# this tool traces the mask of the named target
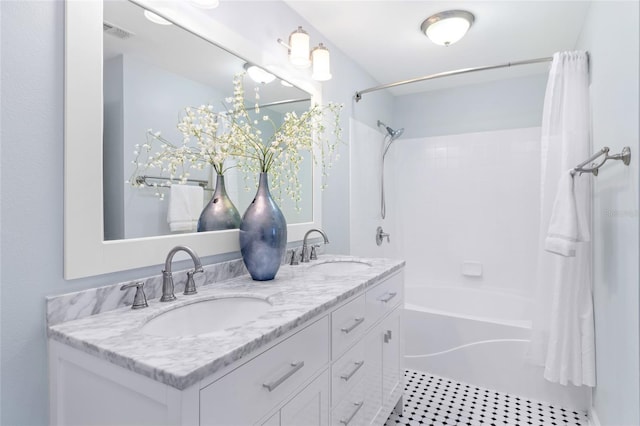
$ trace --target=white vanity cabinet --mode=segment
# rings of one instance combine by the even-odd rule
[[[112,425],[116,424],[155,425],[210,425],[327,426],[382,425],[402,396],[403,360],[402,320],[403,274],[402,270],[319,315],[283,336],[183,390],[178,389],[116,365],[50,338],[50,397],[51,425]]]

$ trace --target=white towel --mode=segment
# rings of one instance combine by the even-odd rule
[[[172,232],[189,232],[197,230],[197,223],[203,207],[203,188],[199,186],[175,184],[171,186],[169,203],[168,208],[167,221]]]
[[[586,212],[579,211],[576,196],[574,177],[570,170],[561,176],[559,182],[549,227],[545,241],[545,250],[557,254],[567,257],[574,257],[577,243],[589,241],[590,237]]]

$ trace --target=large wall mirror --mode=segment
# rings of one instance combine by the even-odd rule
[[[164,2],[161,10],[155,9],[152,1],[113,0],[104,2],[66,2],[65,135],[65,278],[77,278],[162,263],[164,254],[176,244],[188,244],[202,256],[238,251],[238,230],[172,234],[167,222],[168,205],[166,180],[163,176],[139,170],[134,165],[136,146],[146,142],[148,129],[159,131],[169,140],[181,141],[182,136],[177,129],[178,120],[185,107],[207,104],[223,109],[223,100],[233,94],[233,75],[240,72],[247,63],[259,64],[262,57],[227,30],[216,30],[204,13],[186,2]],[[257,87],[260,95],[261,114],[267,114],[277,123],[287,111],[306,111],[312,102],[320,102],[316,86],[305,82],[288,83],[285,70],[278,73],[276,79],[268,84],[256,83],[245,74],[244,83],[249,108],[254,106],[253,93]],[[281,205],[289,226],[289,241],[300,240],[306,230],[320,225],[319,173],[309,157],[301,169],[302,197],[297,205],[286,197],[282,197]],[[225,178],[228,193],[242,215],[256,191],[252,178],[233,168]],[[191,174],[189,184],[204,186],[203,205],[211,197],[216,173],[209,167]],[[164,26],[146,18],[144,11],[153,12],[167,21]],[[129,182],[144,178],[145,185],[134,187]]]

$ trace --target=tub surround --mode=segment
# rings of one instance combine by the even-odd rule
[[[139,310],[132,310],[122,304],[131,304],[133,293],[125,298],[118,285],[48,299],[49,338],[180,390],[185,389],[202,379],[215,373],[261,347],[267,345],[305,322],[322,314],[354,295],[378,283],[404,266],[404,261],[384,259],[365,259],[343,256],[321,256],[317,262],[294,266],[283,265],[274,281],[255,282],[247,274],[220,281],[225,274],[232,276],[241,272],[236,261],[226,262],[216,267],[205,269],[205,281],[210,284],[198,286],[198,295],[182,296],[176,288],[177,301],[163,304],[158,301],[160,281],[149,280],[147,292],[150,307]],[[243,326],[198,336],[165,337],[151,336],[143,333],[139,330],[150,319],[174,308],[198,301],[230,296],[252,296],[268,300],[273,306],[267,313]],[[336,276],[312,270],[319,262],[353,260],[368,262],[372,266],[365,271],[352,273],[347,276]],[[61,322],[65,318],[76,316],[73,320]],[[102,312],[91,316],[90,312]]]

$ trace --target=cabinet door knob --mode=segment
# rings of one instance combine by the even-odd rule
[[[279,378],[271,382],[263,384],[263,388],[264,386],[270,392],[274,390],[281,384],[304,366],[304,361],[297,362],[291,363],[291,367],[292,367],[289,371]]]
[[[392,339],[392,332],[391,330],[387,330],[384,335],[384,342],[387,343]]]

